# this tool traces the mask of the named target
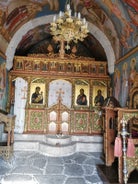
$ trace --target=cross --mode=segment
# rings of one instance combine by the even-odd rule
[[[61,132],[61,126],[60,128],[61,120],[60,113],[61,107],[61,103],[62,97],[61,99],[61,94],[64,94],[64,90],[63,92],[61,88],[60,87],[59,91],[55,92],[58,94],[59,94],[58,100],[59,100],[57,111],[58,111],[57,125],[57,133],[60,134]]]
[[[56,92],[56,94],[59,94],[58,99],[59,102],[61,102],[62,98],[61,99],[61,94],[64,94],[64,90],[63,92],[61,88],[60,87],[59,91]]]

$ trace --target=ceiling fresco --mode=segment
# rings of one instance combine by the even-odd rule
[[[38,18],[54,14],[58,14],[60,10],[64,11],[65,5],[70,1],[60,0],[0,0],[0,38],[1,42],[0,47],[0,53],[1,57],[6,58],[6,53],[8,46],[10,42],[14,43],[17,42],[17,46],[13,52],[16,55],[27,55],[31,53],[46,53],[48,52],[47,48],[50,42],[53,46],[55,52],[58,52],[59,47],[58,43],[54,43],[51,35],[49,29],[50,22],[43,25],[39,25],[25,32],[20,40],[15,39],[13,40],[14,35],[25,25],[32,20]],[[122,56],[126,53],[133,48],[137,46],[138,42],[138,0],[70,0],[71,7],[73,12],[80,12],[82,17],[85,17],[87,21],[98,27],[99,30],[104,33],[104,34],[110,42],[115,54],[116,59]],[[100,43],[95,37],[96,36],[89,33],[87,38],[82,42],[77,43],[77,54],[81,56],[82,52],[84,56],[93,57],[97,60],[106,60],[106,54],[103,47]],[[10,49],[11,53],[12,51],[13,45]],[[70,44],[73,46],[73,43]]]
[[[47,25],[43,25],[31,30],[24,36],[23,37],[16,50],[16,55],[26,55],[35,53],[36,54],[49,54],[48,47],[50,43],[54,49],[54,53],[58,53],[60,48],[60,43],[56,43],[52,38],[51,34],[49,34],[49,24]],[[79,42],[76,44],[72,42],[73,43],[70,43],[71,48],[75,47],[73,46],[75,45],[77,49],[76,55],[79,56],[81,56],[95,58],[95,60],[107,61],[106,60],[106,56],[103,48],[100,44],[94,37],[93,35],[89,34],[88,33],[88,37],[83,41],[85,42]],[[71,49],[69,50],[65,50],[66,53],[70,55]],[[94,52],[91,52],[92,51]]]

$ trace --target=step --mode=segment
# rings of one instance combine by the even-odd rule
[[[15,134],[14,149],[14,150],[19,151],[23,150],[24,151],[37,151],[45,155],[50,156],[56,157],[61,156],[68,156],[73,154],[77,152],[102,152],[103,150],[103,137],[101,136],[74,136],[68,135],[68,136],[48,135],[38,135],[26,134],[18,135],[20,134]]]

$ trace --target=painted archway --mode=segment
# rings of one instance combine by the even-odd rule
[[[19,43],[22,39],[23,36],[30,30],[38,26],[42,25],[47,24],[53,20],[53,15],[48,15],[50,16],[45,16],[34,19],[28,22],[21,27],[14,35],[8,45],[6,52],[6,66],[9,71],[12,68],[13,64],[13,60],[15,53],[15,51]],[[108,67],[108,71],[111,75],[114,71],[115,55],[115,54],[110,41],[104,33],[97,27],[94,24],[90,23],[88,24],[88,28],[90,32],[100,43],[103,47],[105,51],[107,57]]]

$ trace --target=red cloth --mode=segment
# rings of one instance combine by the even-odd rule
[[[122,155],[122,141],[120,137],[116,137],[115,141],[114,152],[114,156],[117,157],[121,157]]]
[[[135,156],[135,148],[134,143],[132,138],[128,138],[127,152],[127,157],[131,157]]]

